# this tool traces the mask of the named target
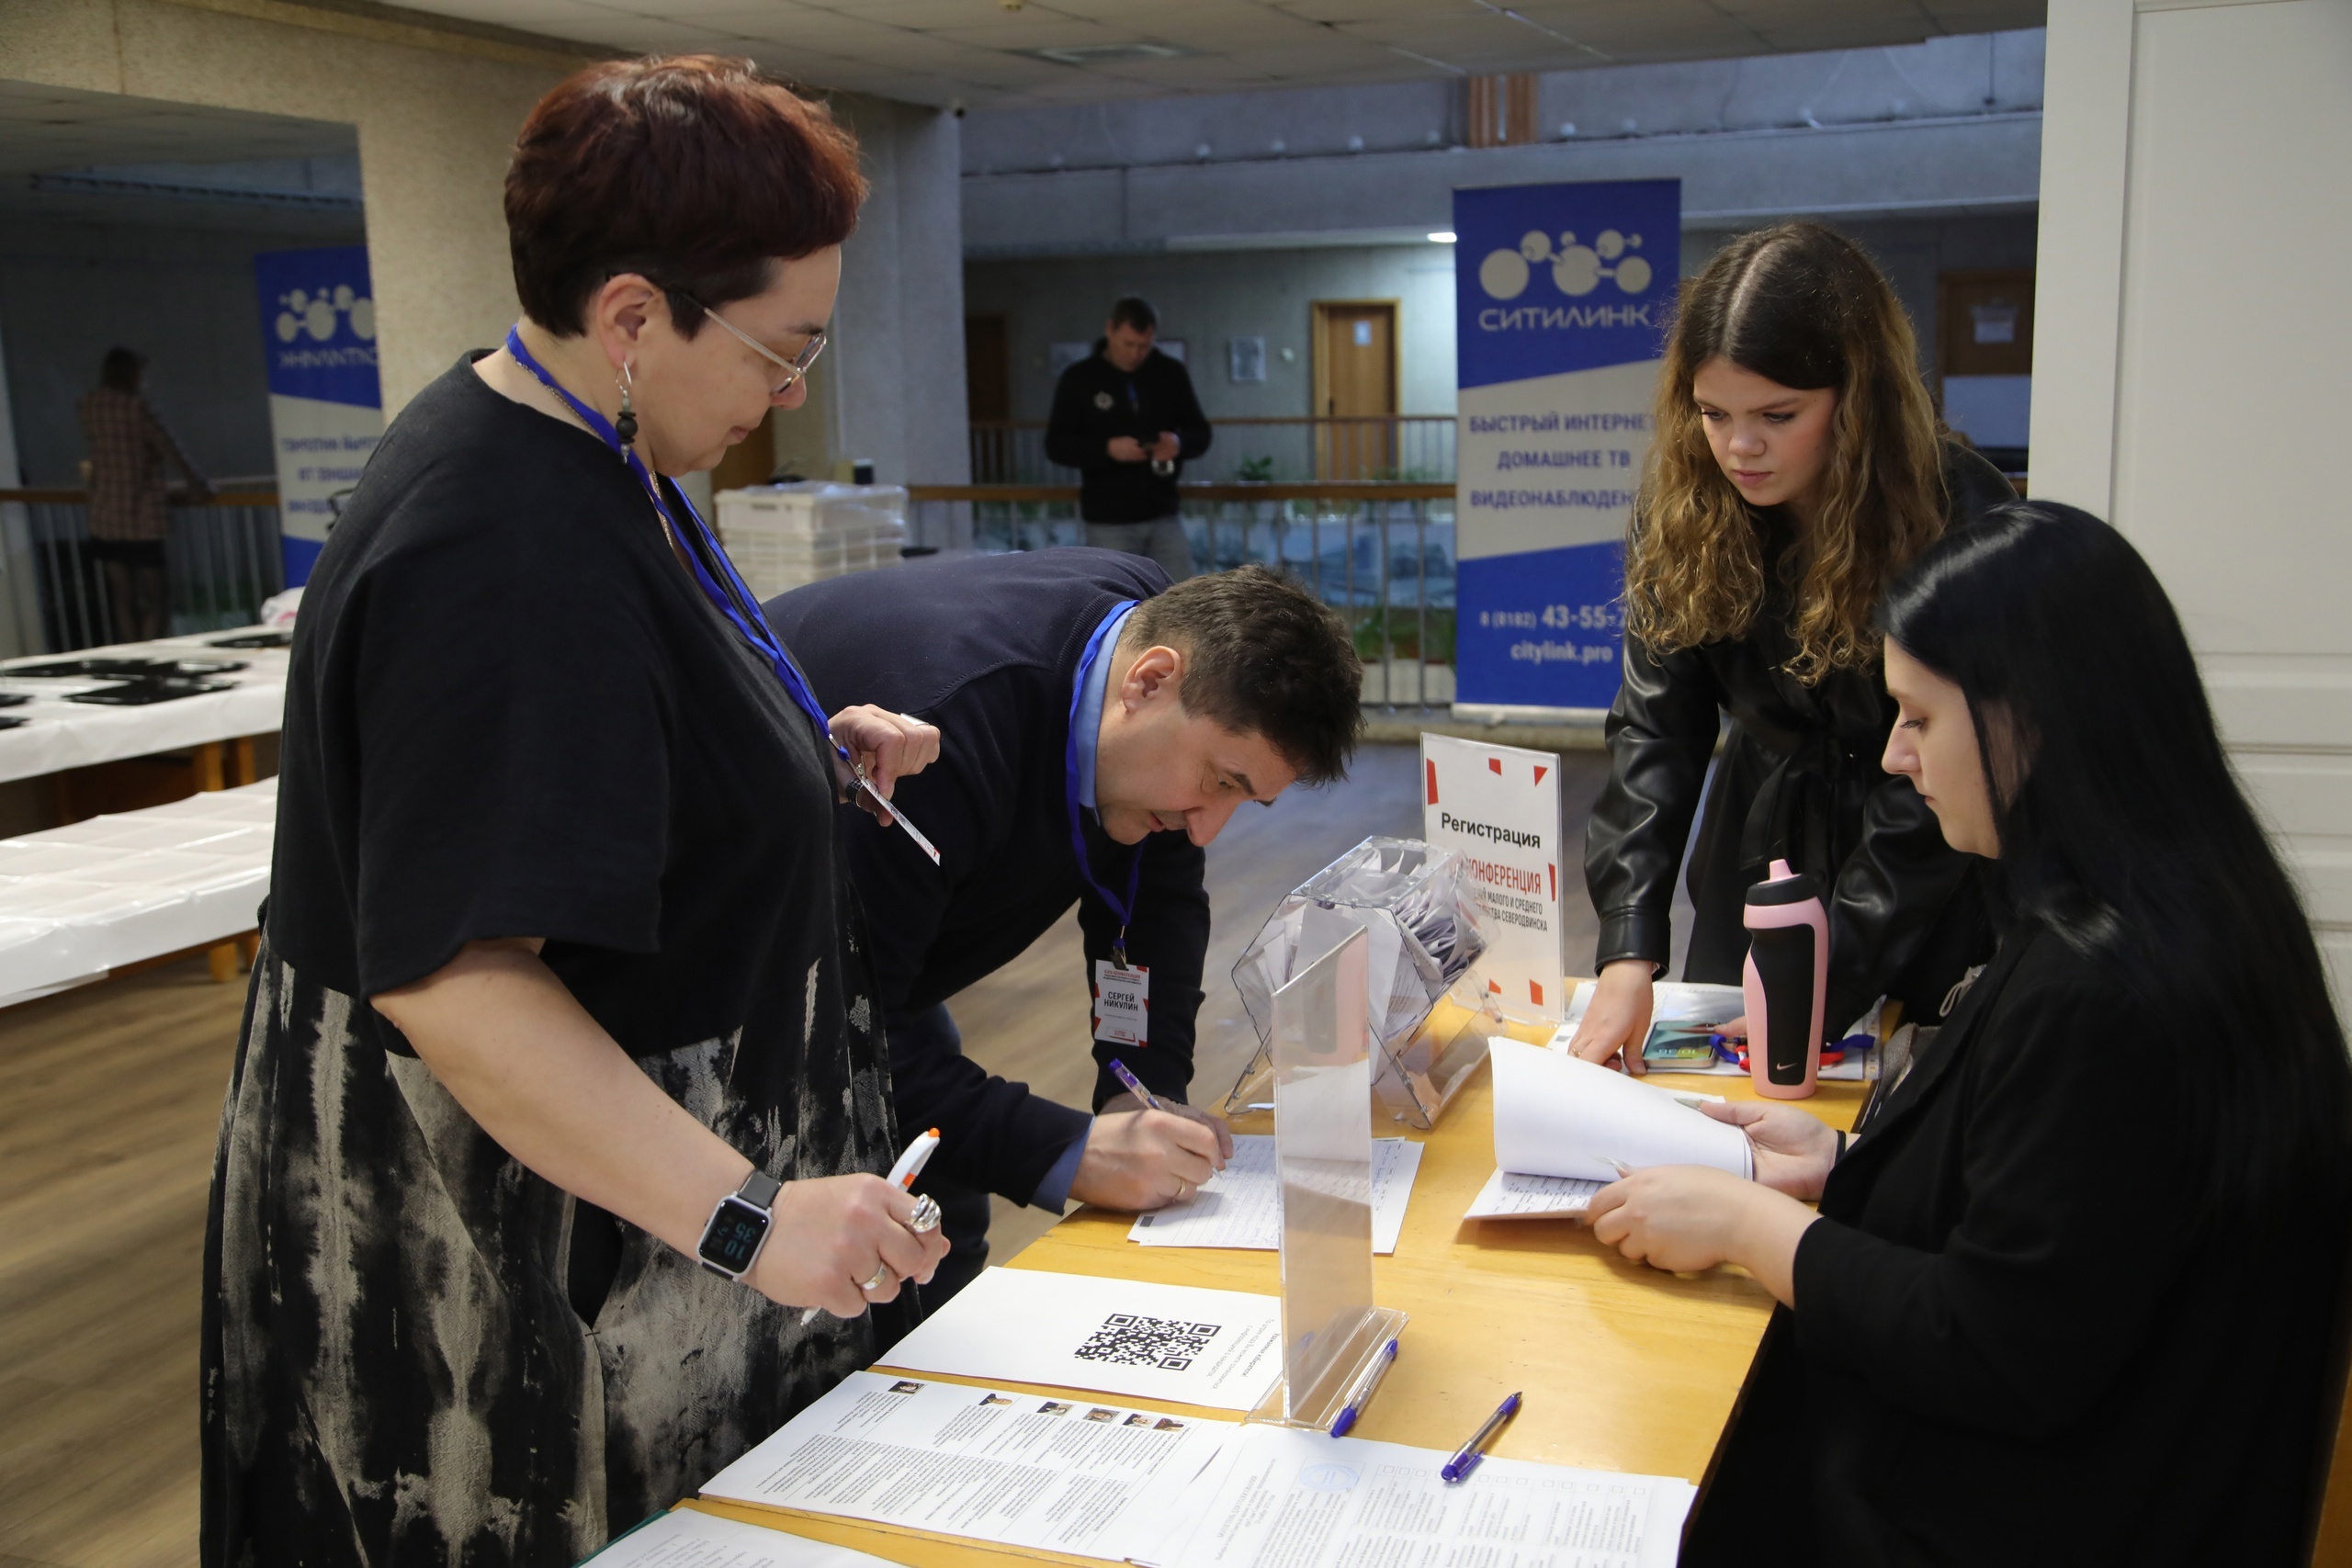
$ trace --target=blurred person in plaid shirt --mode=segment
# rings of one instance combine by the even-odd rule
[[[164,541],[168,532],[166,460],[177,465],[198,502],[210,496],[211,487],[141,392],[144,356],[119,345],[107,351],[102,364],[100,385],[80,400],[77,410],[85,445],[85,476],[89,487],[88,516],[92,556],[103,565],[116,638],[125,642],[166,636],[168,622]]]

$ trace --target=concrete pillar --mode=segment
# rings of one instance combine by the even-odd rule
[[[958,120],[945,112],[858,95],[840,94],[831,99],[835,112],[856,131],[873,191],[844,252],[843,281],[834,320],[835,345],[820,364],[829,381],[797,420],[829,420],[832,457],[872,458],[878,481],[888,483],[967,483],[970,475],[963,344],[962,219]],[[805,434],[796,434],[790,449],[801,451]]]

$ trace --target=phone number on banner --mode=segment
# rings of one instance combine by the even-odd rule
[[[1623,606],[1618,603],[1573,605],[1555,604],[1531,609],[1479,610],[1477,616],[1477,626],[1487,628],[1621,630],[1623,626]]]

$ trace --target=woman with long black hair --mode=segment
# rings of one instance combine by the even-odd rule
[[[1675,878],[1705,795],[1688,878],[1695,912],[1684,978],[1736,984],[1747,944],[1742,920],[1744,893],[1782,858],[1828,889],[1831,942],[1827,1027],[1841,1030],[1882,994],[1899,998],[1913,1020],[1937,1018],[1955,981],[1991,944],[1962,858],[1946,849],[1908,783],[1883,773],[1877,760],[1891,712],[1869,617],[1885,584],[1928,544],[2015,496],[2003,477],[1973,451],[1942,438],[1904,308],[1877,267],[1854,243],[1816,223],[1789,222],[1734,239],[1682,292],[1661,367],[1650,453],[1628,545],[1623,676],[1607,727],[1612,775],[1590,815],[1585,874],[1599,920],[1598,989],[1573,1043],[1577,1055],[1640,1069],[1655,978],[1668,964]],[[1710,773],[1723,717],[1731,732]]]
[[[1687,1563],[1986,1562],[2281,1564],[2304,1561],[2335,1390],[2326,1377],[2352,1220],[2352,1072],[2316,947],[2296,894],[2229,767],[2177,616],[2144,561],[2116,531],[2073,508],[2017,502],[1927,551],[1893,586],[1883,606],[1888,684],[1900,707],[1884,762],[1916,785],[1952,848],[1987,864],[2001,938],[1996,957],[1902,1079],[1883,1087],[1851,1144],[1796,1107],[1711,1107],[1749,1133],[1758,1181],[1679,1166],[1639,1171],[1593,1199],[1598,1238],[1666,1269],[1740,1263],[1783,1303],[1682,1560]]]

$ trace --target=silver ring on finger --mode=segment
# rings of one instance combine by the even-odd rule
[[[887,1262],[879,1264],[872,1276],[858,1286],[861,1293],[870,1293],[880,1289],[894,1276]]]
[[[942,1211],[934,1197],[928,1193],[918,1195],[913,1210],[905,1224],[907,1230],[917,1235],[927,1235],[938,1229],[942,1222]]]

